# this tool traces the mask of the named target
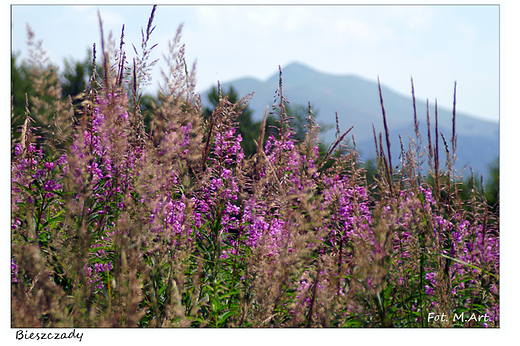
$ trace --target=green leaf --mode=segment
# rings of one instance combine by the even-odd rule
[[[482,272],[499,279],[499,276],[491,273],[481,268],[471,264],[465,262],[459,259],[454,258],[443,254],[432,254],[434,255],[446,258],[447,259],[449,259],[458,263],[469,267],[473,269],[476,269],[482,271]]]
[[[54,224],[64,220],[63,216],[62,218],[62,213],[63,215],[65,211],[66,210],[62,209],[58,211],[58,212],[55,216],[49,219],[44,223],[43,222],[42,227],[50,227],[54,226]]]
[[[217,323],[217,327],[223,327],[225,324],[228,318],[232,316],[236,313],[236,310],[231,310],[224,313],[224,314],[220,316]]]

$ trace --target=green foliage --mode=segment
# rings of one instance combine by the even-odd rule
[[[62,96],[66,97],[70,96],[73,100],[73,104],[77,104],[81,98],[81,94],[86,91],[89,80],[89,76],[92,76],[92,62],[91,51],[89,50],[86,58],[82,61],[64,59],[65,70],[62,73],[63,82],[62,80]]]
[[[500,170],[498,157],[489,167],[489,176],[485,186],[486,191],[485,195],[488,203],[493,209],[493,211],[498,212],[499,210],[499,193],[500,189],[499,182],[499,170]]]
[[[19,54],[11,54],[11,83],[12,115],[11,125],[13,138],[18,138],[19,134],[17,131],[24,121],[26,98],[26,94],[29,95],[33,93],[34,88],[29,78],[29,68],[26,62],[19,63],[18,60]]]

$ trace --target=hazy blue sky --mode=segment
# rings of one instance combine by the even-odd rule
[[[305,63],[320,71],[336,74],[355,74],[371,80],[380,79],[382,83],[405,95],[410,95],[410,76],[414,78],[417,98],[437,100],[441,106],[452,108],[454,82],[457,81],[457,107],[459,111],[490,119],[499,119],[499,6],[395,6],[308,6],[177,6],[159,5],[154,22],[156,26],[150,43],[158,43],[153,57],[160,58],[168,53],[168,41],[172,39],[180,23],[184,23],[182,43],[186,44],[187,61],[189,66],[197,60],[198,91],[202,91],[214,84],[246,76],[264,79],[277,72],[278,65],[284,66],[294,61]],[[139,49],[141,41],[141,29],[146,27],[152,6],[39,6],[17,5],[12,7],[12,49],[26,55],[26,24],[30,25],[52,61],[61,66],[64,57],[85,59],[87,49],[95,42],[99,48],[100,34],[97,13],[99,8],[104,25],[105,34],[112,30],[117,43],[124,23],[126,50],[131,58],[133,54],[132,43]],[[156,66],[156,77],[160,76],[160,68]]]

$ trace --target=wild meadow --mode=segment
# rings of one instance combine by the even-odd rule
[[[128,62],[123,29],[119,43],[110,35],[102,40],[101,48],[94,46],[91,76],[86,88],[75,97],[62,98],[62,81],[29,30],[31,52],[29,81],[34,87],[34,94],[25,95],[25,112],[11,115],[22,124],[12,132],[11,165],[11,328],[162,327],[275,327],[408,327],[500,327],[499,267],[500,263],[498,205],[489,205],[481,178],[472,176],[469,190],[462,194],[460,177],[454,168],[457,144],[455,100],[453,112],[453,134],[438,132],[436,113],[417,114],[410,105],[417,129],[407,142],[389,138],[383,96],[380,89],[382,122],[374,125],[375,170],[370,175],[355,148],[355,138],[337,126],[337,136],[327,150],[319,150],[319,131],[310,102],[304,138],[296,141],[286,109],[288,102],[283,93],[283,70],[279,69],[279,85],[272,108],[267,109],[253,154],[244,155],[237,120],[252,94],[232,103],[219,89],[219,102],[209,117],[204,117],[200,97],[195,91],[195,66],[187,66],[180,25],[164,57],[166,64],[158,97],[145,112],[140,101],[156,62],[150,59],[154,6],[136,58]],[[424,138],[419,131],[419,118],[427,120],[428,132]],[[277,116],[276,128],[268,128],[265,120],[269,114]],[[401,145],[401,156],[392,158],[389,146]],[[447,162],[439,162],[439,152],[447,152]]]

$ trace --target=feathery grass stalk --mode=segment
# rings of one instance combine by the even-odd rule
[[[438,108],[437,99],[435,102],[435,137],[434,158],[434,165],[435,169],[434,173],[435,185],[435,192],[438,199],[440,196],[440,183],[439,181],[440,177],[439,168],[440,170],[439,163],[439,145],[438,141],[439,137],[438,120]]]
[[[426,113],[427,119],[427,125],[428,145],[428,158],[429,166],[431,171],[434,171],[433,164],[434,153],[433,149],[431,133],[431,126],[429,108],[429,101],[427,98],[426,103],[426,107],[427,115]]]
[[[377,141],[377,137],[375,127],[376,126],[372,123],[373,134],[375,146],[376,158],[379,159],[380,155],[379,149]]]
[[[451,139],[452,147],[453,158],[455,159],[455,154],[457,146],[456,129],[456,90],[457,84],[455,81],[454,86],[453,106],[453,113],[452,111],[453,116],[452,121],[452,135]]]
[[[389,166],[390,172],[389,170],[390,177],[393,173],[393,170],[391,154],[390,148],[391,144],[390,145],[389,131],[387,123],[387,119],[384,105],[382,91],[380,82],[378,77],[378,84],[380,100],[381,107],[382,111],[384,128],[385,132],[386,143],[387,151]],[[390,180],[389,183],[391,183]]]

